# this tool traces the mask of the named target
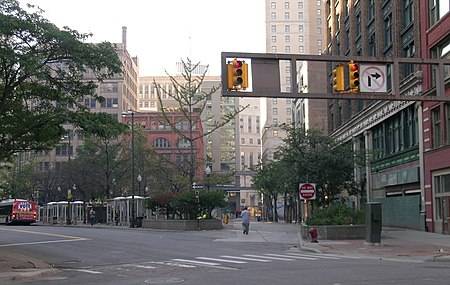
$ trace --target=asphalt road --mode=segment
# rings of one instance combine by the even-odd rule
[[[0,246],[4,249],[41,259],[60,270],[58,274],[29,281],[13,281],[11,284],[148,284],[215,284],[219,285],[232,284],[421,284],[442,284],[443,280],[450,280],[450,267],[446,264],[434,264],[397,260],[381,260],[370,257],[343,255],[331,255],[303,252],[293,244],[270,242],[227,242],[227,238],[231,239],[242,232],[233,230],[194,232],[177,232],[128,229],[54,227],[39,226],[6,227],[0,233]]]

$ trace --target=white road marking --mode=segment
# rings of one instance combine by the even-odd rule
[[[78,239],[60,240],[45,241],[33,242],[22,243],[6,244],[0,245],[0,247],[8,247],[17,246],[28,245],[43,244],[58,243],[71,242],[80,241],[91,240],[87,238],[78,238]]]
[[[174,266],[184,268],[194,268],[197,266],[191,265],[177,263],[167,262],[158,262],[154,261],[156,262],[148,262],[146,263],[154,264],[163,265]]]
[[[214,258],[202,257],[196,257],[196,259],[207,260],[221,262],[227,262],[229,263],[244,264],[248,262],[242,261],[230,260]]]
[[[243,260],[253,261],[262,262],[271,262],[271,260],[263,259],[250,258],[246,257],[233,256],[232,256],[223,255],[219,257],[228,258]]]
[[[133,267],[145,269],[153,269],[157,267],[149,266],[134,264],[128,264],[123,266],[128,266]]]
[[[310,257],[317,258],[328,259],[332,259],[336,260],[340,259],[339,257],[323,255],[321,254],[314,255],[316,254],[305,254],[291,253],[287,253],[288,255],[299,256]]]
[[[264,256],[258,255],[244,254],[246,255],[242,255],[248,257],[252,257],[264,259],[266,259],[281,260],[286,261],[293,261],[294,259],[283,258],[279,257],[273,257],[265,255]]]
[[[81,272],[93,274],[104,274],[103,272],[91,270],[83,269],[66,269],[69,270]]]
[[[205,265],[214,266],[218,266],[221,264],[217,263],[205,262],[192,260],[180,259],[172,259],[173,261],[182,262],[192,263],[196,264]]]
[[[285,257],[297,259],[314,260],[318,260],[318,258],[309,257],[305,256],[295,256],[291,255],[289,256],[277,254],[266,254],[266,255],[278,257],[287,258]]]

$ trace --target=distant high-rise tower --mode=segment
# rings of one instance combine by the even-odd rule
[[[324,4],[323,0],[309,1],[266,0],[266,53],[303,54],[322,54],[325,44]],[[263,120],[262,139],[262,159],[272,159],[274,150],[282,143],[281,139],[285,136],[279,127],[282,123],[291,124],[306,128],[317,128],[327,131],[326,106],[326,100],[317,99],[313,100],[304,99],[300,100],[276,98],[262,99]],[[325,64],[319,63],[309,63],[305,62],[297,64],[297,69],[298,78],[291,78],[290,65],[286,62],[280,61],[280,79],[281,91],[290,91],[290,85],[293,80],[298,83],[300,92],[326,92],[325,78],[320,78],[319,74],[325,74],[325,72],[313,72],[317,69],[325,70]],[[308,76],[311,72],[315,76]]]

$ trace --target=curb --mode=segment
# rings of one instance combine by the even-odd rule
[[[50,269],[17,269],[14,271],[0,273],[0,281],[11,281],[22,280],[50,275],[59,272],[59,270],[57,269],[52,268]]]

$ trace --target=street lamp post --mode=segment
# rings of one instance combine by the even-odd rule
[[[137,178],[138,184],[138,195],[141,196],[141,186],[142,176],[139,174]]]
[[[210,188],[210,184],[209,180],[211,173],[211,169],[209,165],[208,165],[205,170],[206,176],[207,189],[209,192]]]
[[[135,178],[134,180],[135,174],[135,163],[134,142],[134,111],[130,109],[130,110],[121,114],[125,116],[130,115],[131,115],[131,142],[132,170],[132,191],[131,208],[131,212],[130,227],[133,228],[135,227],[135,207],[134,203],[135,183]]]

